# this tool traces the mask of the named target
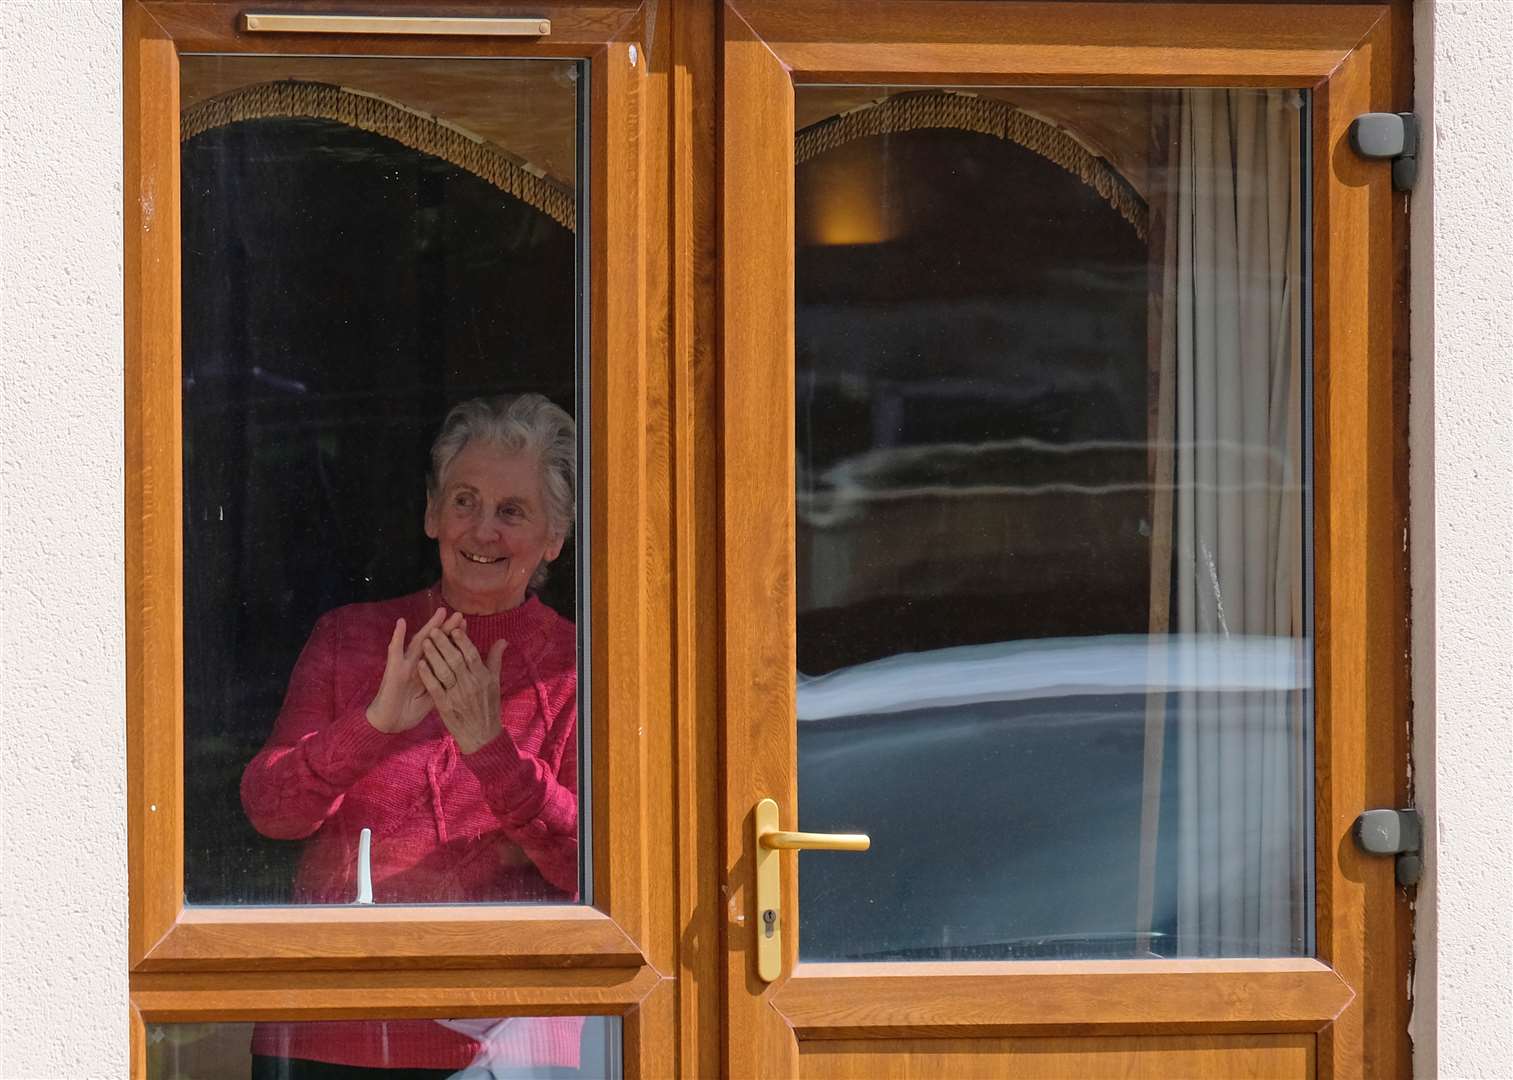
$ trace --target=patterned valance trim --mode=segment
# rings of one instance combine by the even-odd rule
[[[1142,197],[1104,158],[1097,156],[1065,131],[1006,103],[962,93],[933,91],[895,95],[811,125],[796,133],[795,162],[799,165],[822,153],[859,138],[933,128],[965,130],[1013,142],[1057,164],[1093,189],[1133,228],[1141,240],[1148,240],[1148,206]]]
[[[476,176],[542,212],[572,232],[576,230],[576,202],[573,190],[495,145],[436,118],[375,95],[329,84],[285,79],[241,88],[195,103],[181,114],[181,141],[187,141],[204,132],[240,122],[274,118],[322,119],[336,122],[392,140],[414,150],[434,156]]]

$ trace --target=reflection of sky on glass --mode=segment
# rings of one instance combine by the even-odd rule
[[[1311,687],[1311,643],[1303,638],[1251,636],[1198,636],[1152,638],[1145,635],[1111,635],[1007,642],[896,655],[811,678],[799,677],[796,715],[801,722],[1030,699],[1216,690],[1233,692],[1302,690]]]

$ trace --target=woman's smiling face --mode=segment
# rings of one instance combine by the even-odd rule
[[[450,606],[467,614],[490,614],[516,607],[524,600],[527,587],[538,566],[559,556],[565,538],[551,528],[543,495],[541,467],[534,455],[469,441],[446,468],[437,495],[427,503],[425,534],[438,542],[442,574],[442,593]]]

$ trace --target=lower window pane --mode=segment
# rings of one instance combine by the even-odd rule
[[[612,1080],[621,1076],[621,1023],[617,1016],[500,1018],[177,1024],[147,1025],[147,1080],[357,1080],[361,1078],[396,1080],[567,1080],[573,1078]]]

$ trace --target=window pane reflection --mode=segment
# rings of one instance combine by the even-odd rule
[[[563,901],[581,897],[578,815],[577,444],[584,268],[578,236],[581,64],[572,61],[185,56],[182,71],[185,896],[193,904]]]
[[[350,1080],[361,1076],[414,1080],[613,1080],[622,1075],[620,1018],[614,1016],[419,1020],[379,1020],[148,1025],[146,1080]]]
[[[869,832],[868,854],[805,853],[800,868],[800,953],[806,960],[1295,955],[1311,950],[1312,652],[1305,524],[1308,505],[1304,320],[1302,100],[1286,92],[986,89],[965,93],[820,86],[797,91],[797,512],[799,819],[807,830]]]

